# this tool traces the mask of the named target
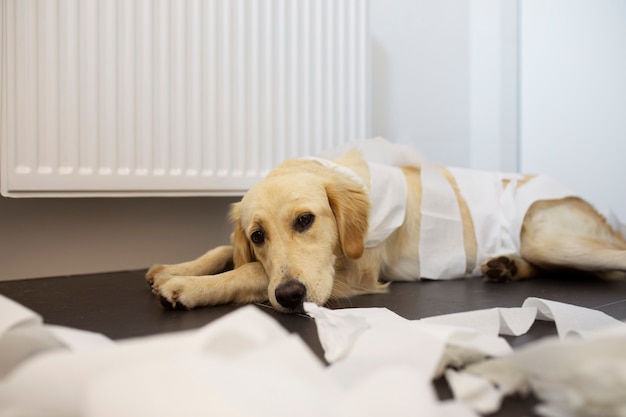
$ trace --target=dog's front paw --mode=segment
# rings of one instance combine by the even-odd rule
[[[152,292],[159,297],[159,300],[165,308],[176,310],[187,310],[195,307],[195,304],[191,298],[190,294],[191,292],[183,277],[176,277],[166,276],[162,273],[156,276],[152,286]]]
[[[161,264],[153,264],[148,270],[145,275],[145,278],[150,285],[153,286],[157,277],[161,275],[164,275],[167,267],[167,265]]]
[[[518,271],[518,269],[514,259],[508,256],[500,256],[487,260],[481,267],[481,272],[487,282],[505,282],[515,279]]]

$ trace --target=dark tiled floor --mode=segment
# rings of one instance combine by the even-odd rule
[[[0,282],[0,293],[7,296],[41,314],[46,322],[99,332],[115,339],[126,338],[196,328],[214,320],[238,308],[232,305],[204,308],[191,311],[165,311],[153,296],[143,277],[144,271],[129,271],[115,273]],[[386,307],[407,318],[412,319],[482,308],[521,306],[526,297],[539,297],[597,309],[621,320],[626,320],[626,281],[600,281],[584,276],[564,273],[530,281],[502,284],[488,284],[479,279],[394,283],[387,294],[363,296],[331,304],[332,308],[355,307]],[[261,310],[272,316],[288,330],[299,334],[319,357],[323,357],[314,322],[305,316],[280,314],[267,307],[260,306]],[[532,415],[533,398],[519,399],[508,399],[496,416],[515,416]],[[555,334],[554,324],[546,322],[537,322],[525,336],[509,339],[514,346],[548,335]],[[449,395],[444,383],[438,382],[436,386],[443,397]]]

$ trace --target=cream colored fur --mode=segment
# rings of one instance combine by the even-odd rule
[[[309,160],[289,160],[275,169],[231,208],[230,217],[233,226],[232,245],[214,248],[193,261],[171,265],[153,265],[145,276],[165,305],[177,308],[191,308],[228,303],[270,302],[279,311],[299,311],[304,300],[324,305],[331,297],[347,297],[359,294],[383,292],[387,286],[379,280],[414,280],[419,278],[420,191],[420,171],[416,168],[403,168],[408,184],[407,214],[403,225],[376,248],[364,248],[364,241],[368,228],[369,198],[361,183],[342,173]],[[611,229],[603,218],[588,204],[577,197],[559,200],[538,201],[531,206],[524,220],[521,235],[521,253],[483,260],[481,270],[486,279],[494,281],[518,280],[534,277],[539,269],[569,268],[594,272],[607,279],[626,274],[626,242],[622,236]],[[475,268],[476,242],[471,217],[451,175],[442,166],[441,171],[455,189],[463,220],[468,273]],[[351,152],[334,161],[353,170],[365,184],[369,184],[369,173],[367,165],[358,152]],[[263,235],[261,244],[252,241]]]

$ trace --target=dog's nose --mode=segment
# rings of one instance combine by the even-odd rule
[[[275,293],[276,299],[280,305],[288,309],[297,311],[302,309],[302,305],[306,295],[306,287],[300,282],[295,280],[291,280],[277,286]]]

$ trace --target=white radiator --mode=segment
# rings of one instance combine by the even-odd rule
[[[351,139],[369,136],[367,0],[1,0],[1,175],[3,196],[169,195],[230,195],[242,193],[285,158],[310,154]]]

